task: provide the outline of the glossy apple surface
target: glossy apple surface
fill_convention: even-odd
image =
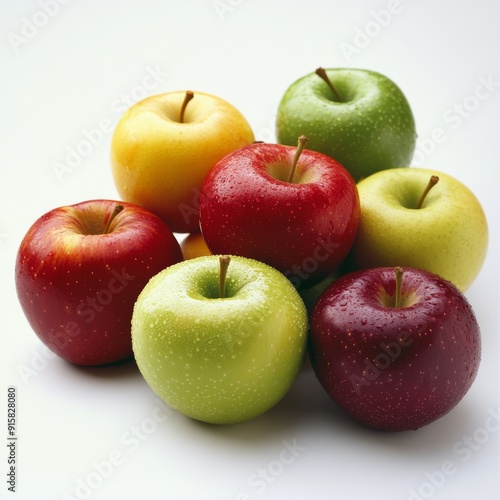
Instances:
[[[359,222],[359,203],[356,186],[350,174],[337,162],[323,154],[304,149],[298,161],[292,181],[288,181],[290,166],[298,147],[262,143],[249,145],[226,156],[213,167],[205,179],[200,200],[200,226],[206,242],[212,253],[239,255],[265,262],[283,272],[298,289],[312,286],[334,272],[350,250]]]
[[[395,307],[396,283],[394,267],[358,271],[343,276],[333,283],[323,294],[316,305],[311,318],[310,341],[310,357],[318,379],[331,398],[358,422],[373,428],[389,431],[415,430],[445,415],[461,401],[475,379],[480,361],[481,350],[480,331],[472,308],[462,293],[451,283],[427,271],[404,267],[401,285],[401,305]]]
[[[307,314],[302,300],[290,282],[278,271],[258,261],[232,256],[227,273],[224,299],[219,292],[219,256],[204,256],[172,266],[155,276],[142,291],[135,306],[132,323],[133,349],[138,366],[146,381],[156,394],[170,406],[189,417],[209,423],[226,424],[237,423],[257,417],[278,403],[290,389],[304,360],[307,340]]]
[[[63,359],[79,365],[101,365],[132,357],[131,330],[130,326],[133,306],[140,292],[151,277],[166,267],[180,261],[182,257],[179,245],[170,230],[160,218],[141,207],[111,200],[91,200],[69,206],[59,207],[41,216],[31,227],[23,238],[18,251],[15,270],[15,277],[18,298],[29,323],[42,342]],[[120,204],[124,209],[116,214],[115,210]]]
[[[360,223],[352,251],[353,261],[355,269],[397,265],[423,268],[453,282],[461,291],[465,291],[474,280],[481,269],[486,256],[488,245],[488,226],[485,214],[479,201],[469,188],[452,176],[439,171],[420,168],[402,168],[378,172],[358,183],[361,211]],[[419,199],[433,175],[440,179],[426,196],[420,209],[416,208]]]
[[[112,172],[117,191],[122,199],[145,207],[160,216],[174,232],[199,232],[198,202],[201,185],[209,169],[221,158],[232,151],[253,142],[254,138],[251,128],[244,116],[231,104],[217,96],[195,91],[194,96],[186,106],[182,122],[180,115],[186,92],[177,91],[152,96],[136,103],[122,116],[114,132],[111,147]]]
[[[337,93],[338,97],[321,78],[314,72],[299,79],[286,90],[279,105],[276,124],[277,142],[293,146],[301,133],[310,138],[308,148],[321,152],[339,161],[353,176],[356,181],[379,170],[409,166],[414,152],[416,140],[415,122],[409,103],[400,88],[389,78],[379,73],[363,69],[331,68],[325,70]]]
[[[180,242],[180,246],[183,254],[184,260],[186,260],[198,257],[211,255],[211,253],[207,246],[202,234],[198,232],[199,233],[192,233],[188,235]]]

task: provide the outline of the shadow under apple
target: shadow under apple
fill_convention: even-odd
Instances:
[[[66,364],[67,368],[75,372],[84,377],[94,377],[109,380],[129,378],[141,378],[141,375],[133,356],[126,359],[105,365],[89,366],[85,366],[74,364],[66,361],[62,361]]]

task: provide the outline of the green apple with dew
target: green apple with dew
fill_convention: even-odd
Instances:
[[[455,284],[463,293],[476,277],[484,262],[488,245],[488,226],[485,214],[479,201],[472,191],[456,178],[436,170],[412,167],[380,171],[359,182],[357,186],[361,205],[360,223],[351,254],[352,261],[355,269],[391,266],[404,266],[421,268],[439,275]]]
[[[252,419],[262,414],[277,404],[292,386],[304,361],[306,351],[308,323],[307,314],[303,301],[289,280],[277,270],[256,260],[235,256],[220,256],[212,255],[191,259],[165,269],[151,279],[138,297],[132,319],[132,340],[134,355],[141,373],[150,387],[163,401],[176,410],[193,419],[216,424],[232,424]]]
[[[297,80],[285,92],[279,104],[277,116],[276,129],[278,144],[295,145],[298,136],[303,134],[309,138],[308,148],[325,154],[340,162],[351,174],[356,181],[379,170],[409,166],[415,149],[416,135],[414,116],[407,99],[399,87],[389,78],[377,72],[363,69],[333,68],[327,69],[319,68],[315,71]]]

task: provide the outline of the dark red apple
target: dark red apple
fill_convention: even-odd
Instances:
[[[359,222],[359,200],[356,186],[351,176],[341,164],[323,154],[303,149],[306,139],[301,137],[299,147],[262,143],[256,143],[231,153],[219,161],[209,172],[203,184],[200,199],[200,227],[206,242],[212,253],[238,255],[262,261],[276,268],[286,275],[297,289],[303,289],[312,286],[334,272],[345,258],[353,243]]]
[[[338,279],[323,293],[315,307],[311,319],[310,344],[310,357],[317,377],[325,390],[336,403],[359,422],[371,427],[388,431],[399,431],[417,429],[443,416],[455,407],[468,391],[476,376],[480,360],[480,330],[473,310],[464,295],[451,283],[434,274],[415,268],[375,268],[349,273]]]
[[[136,205],[109,200],[92,200],[69,206],[59,207],[45,214],[34,223],[21,242],[16,259],[15,277],[18,298],[28,321],[36,334],[51,350],[65,360],[82,365],[101,365],[125,359],[132,355],[131,334],[131,319],[134,304],[139,294],[152,276],[167,267],[182,260],[180,246],[169,228],[159,217]]]

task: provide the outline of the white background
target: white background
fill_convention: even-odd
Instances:
[[[2,0],[0,8],[1,245],[2,335],[0,438],[6,434],[6,392],[8,385],[17,385],[19,421],[17,498],[106,498],[287,499],[394,500],[417,498],[489,500],[499,497],[499,431],[490,425],[499,411],[499,276],[498,199],[500,67],[498,61],[500,4],[494,0],[476,0],[472,2],[408,0],[323,1],[203,0],[187,2],[123,0],[94,1]],[[458,407],[444,418],[416,432],[386,434],[359,427],[341,414],[324,394],[310,369],[304,369],[289,395],[273,411],[253,421],[229,428],[199,424],[169,410],[154,397],[132,362],[115,367],[84,369],[50,358],[26,321],[15,296],[13,271],[16,249],[29,226],[41,215],[54,207],[95,198],[117,198],[108,163],[112,129],[130,102],[155,93],[188,88],[220,95],[240,109],[250,122],[258,139],[274,141],[274,116],[281,96],[291,83],[321,65],[359,67],[380,71],[393,79],[406,93],[415,114],[419,138],[415,165],[442,170],[460,179],[476,193],[488,215],[491,233],[489,254],[482,272],[466,294],[476,312],[483,334],[483,359],[476,382]],[[85,140],[85,134],[100,127],[104,131],[86,156],[69,172],[58,177],[53,167]],[[1,478],[5,478],[8,449],[0,445]],[[4,479],[0,480],[0,494],[12,499]],[[295,445],[294,454],[282,450]],[[32,376],[21,375],[29,367]]]

